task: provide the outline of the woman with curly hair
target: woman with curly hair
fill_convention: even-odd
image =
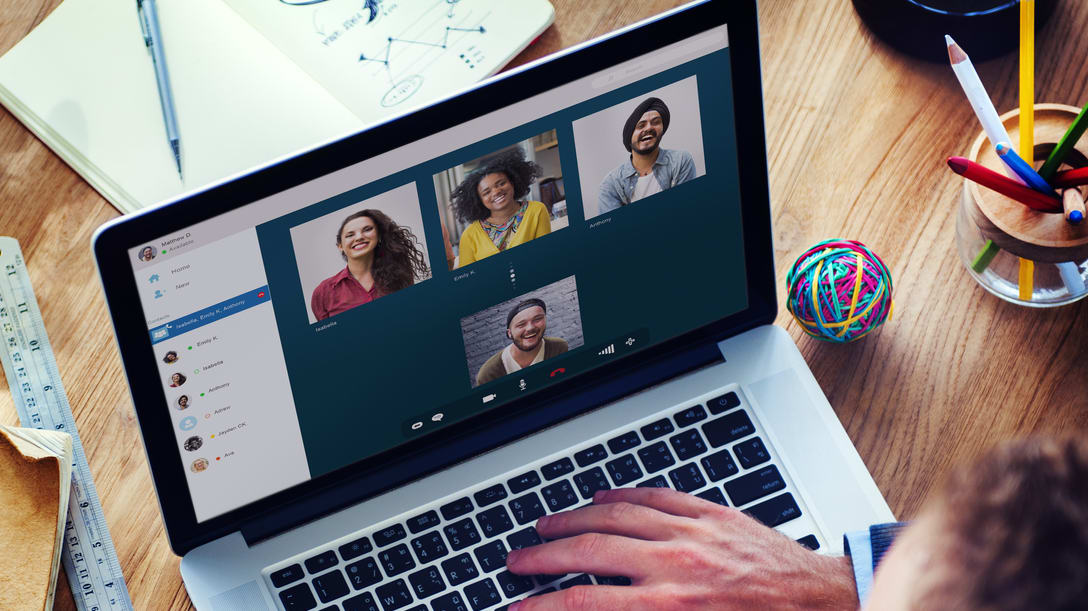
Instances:
[[[531,185],[542,173],[540,166],[525,159],[523,151],[519,148],[484,161],[479,168],[468,175],[452,193],[453,207],[460,221],[470,223],[461,236],[459,247],[459,268],[549,233],[551,229],[549,212],[543,202],[525,201]]]
[[[427,277],[429,269],[417,239],[410,229],[397,225],[389,216],[378,210],[366,209],[350,215],[343,221],[336,235],[336,245],[348,265],[335,275],[322,281],[312,292],[311,308],[317,320],[322,320],[412,285],[419,279]]]

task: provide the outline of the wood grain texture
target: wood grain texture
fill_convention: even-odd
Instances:
[[[878,41],[861,25],[848,0],[764,0],[760,5],[764,83],[779,300],[785,297],[784,276],[793,259],[813,243],[835,236],[862,240],[886,260],[895,280],[895,316],[881,331],[852,346],[827,345],[807,337],[783,309],[777,322],[792,334],[897,517],[913,516],[950,466],[975,456],[1000,439],[1031,433],[1088,429],[1088,378],[1083,374],[1088,308],[1084,302],[1056,310],[1033,311],[1006,304],[977,287],[960,263],[954,251],[955,202],[962,184],[943,164],[947,155],[964,155],[979,127],[949,67],[905,58]],[[138,609],[183,609],[191,607],[178,572],[178,560],[168,548],[135,420],[88,245],[94,229],[118,213],[8,113],[0,109],[0,233],[20,240],[134,603]],[[1037,39],[1036,101],[1083,105],[1088,99],[1088,64],[1066,60],[1088,56],[1088,37],[1074,35],[1088,24],[1088,3],[1065,1]],[[676,6],[674,1],[555,0],[557,23],[513,62],[518,65]],[[0,53],[11,47],[55,6],[58,0],[0,0]],[[1000,113],[1017,105],[1016,58],[1015,53],[977,66]],[[6,384],[0,387],[0,422],[13,425],[18,419]],[[58,587],[57,609],[74,609],[67,586]]]

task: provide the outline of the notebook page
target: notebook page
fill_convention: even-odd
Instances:
[[[183,158],[184,182],[179,178],[166,136],[152,63],[141,34],[134,2],[101,2],[93,0],[65,0],[44,22],[0,60],[0,101],[111,202],[125,212],[155,203],[361,128],[361,122],[219,0],[158,0],[161,29],[176,108]]]
[[[495,73],[535,39],[554,20],[554,8],[545,0],[224,0],[367,124],[427,104]]]

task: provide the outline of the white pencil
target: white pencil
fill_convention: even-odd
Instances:
[[[1002,142],[1011,142],[995,108],[970,59],[962,49],[949,35],[945,36],[951,66],[988,138],[992,146]],[[1006,163],[1005,168],[1007,174],[1016,181],[1025,184],[1023,180]]]

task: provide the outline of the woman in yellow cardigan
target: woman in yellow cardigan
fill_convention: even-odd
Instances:
[[[547,234],[551,231],[549,212],[543,203],[536,201],[523,201],[529,193],[530,186],[541,174],[540,166],[525,159],[522,149],[517,148],[484,162],[480,168],[468,175],[452,193],[454,211],[462,222],[470,223],[459,239],[458,268]]]

